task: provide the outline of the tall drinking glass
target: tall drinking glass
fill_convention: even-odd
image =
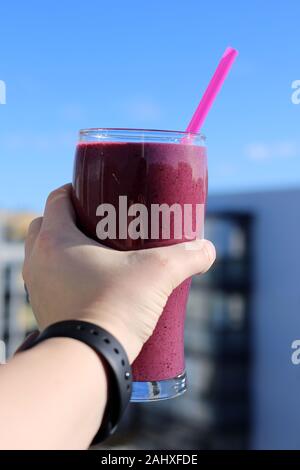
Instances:
[[[79,226],[87,235],[105,245],[118,250],[136,250],[164,246],[203,237],[204,215],[207,191],[207,161],[204,135],[181,132],[133,129],[99,129],[81,130],[75,157],[73,180],[73,199]],[[133,385],[132,402],[167,399],[180,395],[186,390],[186,380],[184,356],[184,323],[186,306],[190,284],[190,278],[176,288],[170,296],[153,334],[146,343],[133,365]],[[108,205],[114,207],[115,221],[108,221]]]

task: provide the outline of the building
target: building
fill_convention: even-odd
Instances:
[[[12,213],[1,211],[0,214],[0,339],[5,341],[7,357],[11,356],[23,340],[27,333],[33,329],[35,324],[34,318],[31,309],[26,300],[24,289],[24,285],[21,273],[24,255],[24,240],[30,221],[34,218],[33,214],[27,213]]]
[[[300,449],[299,431],[300,415],[299,399],[300,393],[300,366],[293,365],[291,361],[291,343],[300,337],[300,252],[298,246],[300,227],[300,189],[283,190],[221,195],[211,197],[209,206],[210,212],[232,212],[251,216],[252,283],[251,306],[249,314],[251,327],[251,378],[250,383],[251,405],[251,434],[250,447],[260,449]]]

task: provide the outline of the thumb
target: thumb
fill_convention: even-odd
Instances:
[[[209,241],[204,239],[202,240],[195,240],[190,242],[186,242],[166,247],[159,248],[161,258],[167,259],[168,273],[171,277],[172,283],[174,288],[193,275],[205,273],[211,266],[214,262],[216,257],[216,251],[214,245]]]

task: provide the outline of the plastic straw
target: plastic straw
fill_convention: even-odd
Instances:
[[[227,47],[210,82],[195,112],[185,132],[198,133],[214,101],[224,82],[235,59],[238,54],[238,51],[230,47]]]

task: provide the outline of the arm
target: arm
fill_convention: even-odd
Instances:
[[[31,304],[41,330],[56,321],[71,319],[79,319],[95,323],[107,330],[121,342],[131,362],[136,358],[144,343],[152,333],[172,290],[191,275],[205,272],[214,261],[215,253],[212,243],[204,240],[185,243],[168,247],[130,252],[123,252],[107,249],[82,234],[76,226],[74,213],[70,200],[70,185],[53,192],[48,198],[43,218],[35,219],[30,227],[26,241],[23,274],[29,293]],[[0,449],[46,449],[87,448],[100,425],[108,394],[105,373],[101,361],[91,348],[76,340],[60,338],[48,340],[32,349],[18,354],[7,365],[0,367]]]
[[[96,353],[90,348],[81,342],[67,338],[53,338],[42,343],[34,348],[22,353],[18,354],[6,365],[1,366],[0,375],[0,393],[1,397],[0,408],[0,449],[74,449],[87,448],[93,436],[97,431],[100,425],[106,401],[106,378],[103,366]]]

